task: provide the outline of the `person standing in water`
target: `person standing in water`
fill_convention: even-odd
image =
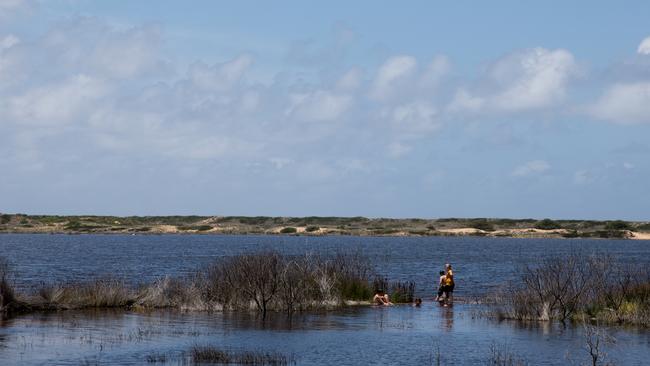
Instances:
[[[445,263],[445,272],[444,285],[447,298],[450,304],[453,300],[453,293],[455,285],[453,276],[453,272],[451,264],[447,263],[446,265]]]

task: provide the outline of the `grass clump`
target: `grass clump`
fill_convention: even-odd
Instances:
[[[275,352],[238,351],[226,350],[213,346],[194,346],[190,351],[191,359],[193,363],[201,364],[205,363],[216,364],[260,365],[288,365],[291,361],[289,357],[283,354]]]

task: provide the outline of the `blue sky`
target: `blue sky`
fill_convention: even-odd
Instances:
[[[321,215],[385,217],[511,217],[649,220],[650,143],[650,3],[538,2],[411,2],[407,5],[374,1],[316,3],[301,1],[256,2],[74,1],[0,0],[0,212],[143,215],[190,214],[219,215]]]

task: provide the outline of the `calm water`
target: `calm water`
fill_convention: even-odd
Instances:
[[[183,364],[188,359],[185,353],[193,345],[209,344],[236,350],[268,350],[294,355],[297,364],[367,364],[374,361],[389,364],[431,364],[439,347],[443,364],[476,364],[486,360],[491,345],[505,346],[532,364],[578,364],[587,360],[581,328],[552,325],[535,326],[506,322],[499,323],[474,317],[480,307],[459,304],[451,308],[441,308],[427,301],[422,308],[399,306],[388,308],[357,308],[334,312],[306,314],[294,317],[291,321],[280,315],[264,323],[248,314],[185,314],[174,312],[137,313],[121,312],[69,312],[23,316],[0,323],[0,364],[143,364],[150,354],[165,355],[169,364]],[[573,240],[489,238],[391,238],[236,236],[174,236],[0,235],[0,255],[8,258],[16,273],[15,284],[26,291],[42,282],[67,281],[110,275],[134,282],[146,282],[162,276],[187,274],[218,257],[267,249],[276,249],[287,254],[301,255],[309,252],[327,255],[342,251],[360,250],[373,261],[378,271],[392,279],[415,280],[419,294],[426,299],[431,297],[435,274],[446,261],[454,264],[458,296],[480,295],[512,278],[514,269],[523,264],[536,262],[547,256],[578,252],[585,255],[609,253],[626,262],[650,264],[650,241]],[[636,329],[608,328],[617,341],[607,352],[618,364],[643,365],[650,359],[650,331]]]

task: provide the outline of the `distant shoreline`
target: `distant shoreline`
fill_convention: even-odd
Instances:
[[[126,217],[106,216],[63,216],[8,214],[0,214],[0,233],[27,234],[117,234],[125,235],[138,234],[156,235],[175,234],[233,235],[348,236],[397,237],[452,236],[472,236],[526,238],[609,238],[650,240],[650,223],[615,220],[611,221],[576,220],[472,218],[404,219],[354,217],[274,217],[259,216],[255,217],[237,216],[137,216]]]

